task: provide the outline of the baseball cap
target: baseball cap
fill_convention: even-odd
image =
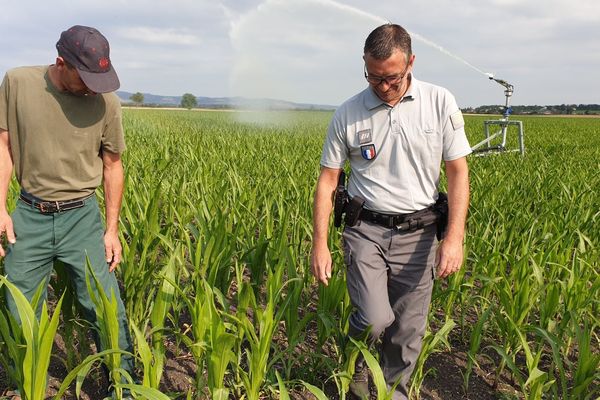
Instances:
[[[117,90],[120,86],[119,80],[110,60],[109,54],[110,50],[108,41],[97,29],[85,26],[76,25],[62,32],[59,40],[56,44],[59,56],[76,68],[81,79],[89,89],[97,93],[105,93]]]

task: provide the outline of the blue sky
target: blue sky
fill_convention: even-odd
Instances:
[[[482,74],[489,71],[515,85],[513,104],[600,103],[600,0],[395,0],[375,2],[364,0],[176,0],[160,2],[129,0],[31,2],[0,0],[2,32],[0,36],[0,75],[13,66],[49,64],[55,60],[55,44],[62,30],[76,24],[95,26],[107,36],[111,44],[111,57],[122,82],[121,90],[166,95],[180,95],[186,92],[209,97],[232,96],[264,97],[300,102],[337,105],[366,86],[362,73],[362,48],[368,32],[387,20],[401,24],[413,34],[413,51],[416,55],[415,76],[451,89],[461,107],[504,103],[503,88]]]

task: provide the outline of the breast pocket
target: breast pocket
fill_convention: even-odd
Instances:
[[[427,160],[435,161],[440,159],[443,145],[442,141],[443,139],[442,132],[434,127],[429,127],[425,126],[420,130],[419,139],[420,143],[416,146],[419,150],[422,159]]]

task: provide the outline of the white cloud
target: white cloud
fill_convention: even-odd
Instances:
[[[139,26],[137,27],[126,27],[117,29],[116,33],[120,35],[125,39],[153,44],[181,45],[185,46],[198,44],[200,42],[200,38],[186,30],[182,30],[170,28],[157,28],[151,27]]]
[[[0,18],[5,34],[0,35],[0,75],[13,66],[52,63],[56,54],[54,46],[61,31],[74,24],[96,26],[109,38],[114,62],[125,90],[165,94],[195,93],[214,97],[239,94],[306,102],[337,104],[364,87],[361,57],[365,37],[373,28],[387,20],[403,25],[414,34],[413,46],[417,57],[415,73],[418,77],[448,87],[463,106],[502,102],[502,91],[457,58],[463,59],[479,70],[493,72],[515,84],[514,104],[600,103],[600,40],[600,0],[465,0],[458,2],[443,0],[410,0],[379,2],[359,0],[176,0],[165,2],[150,2],[146,0],[106,0],[101,3],[60,1],[38,4],[30,10],[29,3],[0,0]],[[449,51],[450,56],[417,39],[417,34]]]
[[[372,21],[325,0],[267,0],[243,17],[232,29],[230,35],[235,53],[235,60],[231,80],[234,93],[246,96],[292,99],[301,102],[339,103],[364,86],[361,57],[363,33],[369,30]]]

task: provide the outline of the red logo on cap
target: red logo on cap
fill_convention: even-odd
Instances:
[[[101,69],[106,69],[109,67],[110,63],[109,59],[108,59],[104,57],[102,58],[100,58],[98,63]]]

